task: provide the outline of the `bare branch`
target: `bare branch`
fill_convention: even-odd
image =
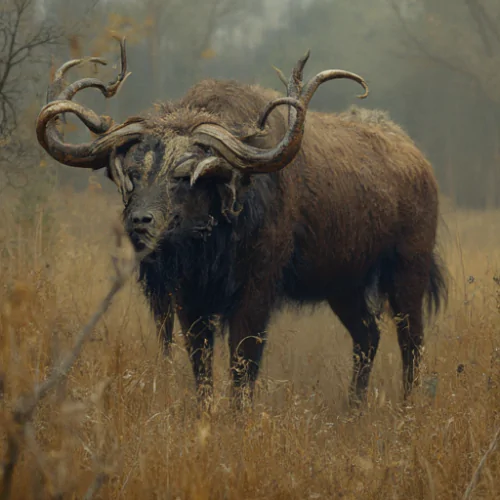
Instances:
[[[37,33],[27,40],[13,52],[11,59],[13,61],[21,52],[26,51],[30,51],[39,46],[44,45],[49,45],[54,44],[60,41],[64,37],[64,32],[60,31],[55,31],[42,26]]]
[[[28,8],[31,3],[31,0],[15,0],[15,4],[19,15],[22,15],[24,11]]]
[[[216,28],[216,23],[218,11],[219,0],[213,0],[208,16],[206,24],[206,29],[205,33],[200,42],[198,50],[198,54],[204,49],[208,46],[213,36],[213,34]]]
[[[488,57],[493,57],[493,50],[487,34],[488,27],[484,26],[487,22],[487,15],[482,6],[478,4],[477,0],[464,0],[467,6],[470,14],[474,20],[477,26],[477,31],[480,37],[486,53]]]
[[[11,35],[8,44],[6,60],[5,60],[3,73],[0,77],[0,93],[4,88],[6,83],[12,68],[11,68],[10,64],[12,56],[16,42],[21,21],[22,12],[18,9],[16,17],[11,29]]]
[[[241,5],[240,5],[236,3],[231,0],[229,0],[222,4],[216,5],[217,13],[217,14],[219,18],[220,19],[228,15],[238,11],[242,9]]]
[[[84,343],[89,337],[98,322],[107,310],[116,294],[121,290],[137,266],[137,258],[127,238],[123,233],[122,228],[118,226],[114,228],[117,241],[117,248],[121,251],[122,257],[114,257],[112,261],[115,271],[115,276],[109,291],[89,321],[82,329],[77,336],[72,349],[57,366],[53,367],[51,374],[46,380],[36,385],[30,394],[22,395],[14,405],[12,412],[12,418],[18,432],[8,432],[6,458],[3,468],[3,483],[0,488],[0,500],[7,500],[10,496],[13,474],[18,461],[21,449],[21,443],[25,438],[26,426],[30,421],[40,401],[56,386],[67,377],[73,365],[80,354]],[[94,486],[99,486],[104,479],[98,476],[99,482]]]
[[[83,498],[85,500],[91,500],[94,496],[104,484],[108,477],[106,473],[102,472],[101,472],[96,475],[96,476],[93,482],[88,489],[85,494]]]
[[[481,460],[473,475],[471,480],[462,498],[466,500],[470,498],[475,487],[479,479],[479,477],[488,457],[494,452],[500,439],[500,426],[495,433],[487,451],[486,451]]]
[[[25,77],[29,63],[41,62],[42,48],[59,43],[64,39],[66,32],[65,28],[45,23],[34,22],[33,10],[35,6],[35,0],[11,0],[8,5],[0,10],[0,137],[5,137],[13,132],[17,126],[17,117],[25,99],[26,81]],[[14,89],[21,90],[21,94],[17,96],[13,95]]]
[[[473,72],[466,69],[462,65],[455,64],[446,58],[433,52],[421,39],[410,30],[401,13],[400,9],[397,4],[396,0],[391,0],[391,5],[408,39],[412,42],[413,46],[423,54],[430,60],[436,64],[444,66],[453,71],[474,79],[476,82],[480,83],[477,75]]]
[[[7,27],[2,27],[0,30],[0,35],[2,38],[2,45],[0,49],[0,53],[1,53],[6,49],[8,42],[8,31]]]

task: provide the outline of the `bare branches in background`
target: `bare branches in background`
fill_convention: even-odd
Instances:
[[[454,103],[443,114],[444,121],[448,120],[444,147],[437,142],[436,153],[441,156],[446,180],[443,189],[454,199],[469,198],[471,191],[463,186],[469,186],[470,164],[475,169],[474,180],[479,183],[484,182],[478,189],[483,191],[484,203],[488,206],[497,206],[499,202],[500,177],[499,173],[500,149],[500,4],[494,0],[443,0],[439,2],[428,0],[391,0],[391,5],[403,33],[403,41],[407,44],[406,55],[414,55],[434,65],[434,78],[439,75],[454,88],[449,88],[450,95],[460,96],[461,102],[451,96],[450,103]],[[448,112],[455,113],[463,106],[469,106],[458,121],[446,117]],[[478,124],[471,127],[473,113],[481,108],[477,116]],[[428,98],[432,98],[434,84],[429,86]],[[463,133],[461,145],[454,137]],[[409,13],[407,8],[410,3],[415,9]],[[476,133],[476,137],[467,144],[467,140]],[[482,145],[476,149],[474,142]]]
[[[118,100],[102,104],[100,95],[90,92],[80,96],[85,103],[104,107],[103,111],[117,119],[147,109],[156,100],[179,98],[193,84],[204,77],[236,78],[273,87],[278,85],[271,64],[287,67],[308,47],[313,51],[312,65],[344,64],[369,77],[375,87],[368,107],[384,107],[423,144],[437,170],[445,191],[457,189],[457,202],[480,204],[490,198],[500,205],[500,196],[493,195],[493,170],[498,172],[495,113],[500,105],[500,3],[496,0],[394,0],[373,3],[368,0],[329,2],[325,0],[259,0],[255,2],[240,0],[147,0],[143,2],[111,0],[97,4],[96,0],[4,0],[0,9],[0,80],[6,82],[0,90],[0,193],[18,196],[27,179],[32,186],[47,178],[47,170],[56,172],[60,184],[70,183],[79,189],[87,186],[87,175],[62,168],[50,161],[47,169],[37,169],[43,160],[40,150],[34,147],[32,123],[48,83],[47,67],[53,55],[55,64],[69,52],[71,59],[85,54],[106,57],[115,54],[111,33],[126,35],[130,47],[132,75]],[[322,109],[341,109],[351,97],[336,88],[318,94],[314,104]],[[16,40],[18,55],[10,58],[7,40],[20,7],[25,21]],[[490,178],[471,192],[467,172],[471,163]],[[450,136],[446,147],[439,143],[437,134],[427,126],[430,119]],[[68,133],[80,133],[73,118],[69,116]],[[113,65],[98,70],[104,79]],[[401,58],[390,57],[397,52]]]
[[[2,0],[0,10],[0,193],[4,196],[25,194],[30,180],[32,184],[44,185],[53,181],[47,169],[36,169],[40,166],[47,166],[38,149],[33,147],[34,131],[32,124],[48,82],[39,78],[40,70],[46,75],[46,69],[54,58],[81,32],[91,13],[99,0],[89,0],[77,13],[71,0],[66,0],[63,6],[58,4],[56,0]],[[71,15],[65,15],[64,9],[72,10]]]
[[[471,16],[474,20],[476,24],[478,33],[481,38],[486,55],[491,58],[494,57],[495,51],[493,44],[498,44],[496,50],[500,50],[500,32],[499,28],[491,18],[491,13],[487,12],[486,8],[481,4],[479,0],[465,0],[466,3]]]
[[[447,6],[447,16],[443,14],[435,2],[420,1],[422,15],[409,18],[402,14],[403,1],[391,0],[392,7],[411,47],[431,61],[466,76],[476,82],[488,98],[500,105],[500,29],[496,20],[500,18],[500,8],[492,2],[477,0],[461,0]]]
[[[5,138],[16,128],[20,105],[24,97],[22,92],[25,88],[22,81],[23,74],[22,69],[28,64],[40,62],[40,48],[56,44],[62,40],[64,33],[62,29],[36,20],[35,4],[34,0],[11,0],[0,12],[0,138]]]
[[[148,41],[149,47],[148,54],[153,74],[151,84],[155,97],[162,98],[171,97],[203,77],[203,63],[219,57],[217,52],[220,39],[225,43],[231,39],[234,30],[241,30],[244,21],[259,12],[261,0],[249,3],[242,0],[208,0],[204,2],[196,2],[196,0],[147,0],[135,15],[138,19],[146,17],[151,23],[145,37]],[[166,60],[169,64],[158,64]]]

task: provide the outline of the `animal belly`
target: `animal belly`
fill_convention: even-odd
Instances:
[[[366,272],[348,268],[341,269],[337,269],[334,263],[330,268],[320,267],[311,263],[302,262],[299,266],[296,264],[287,268],[284,274],[284,291],[287,297],[295,301],[304,302],[315,302],[325,300],[337,295],[344,294],[350,289],[357,286],[362,285],[365,279]]]
[[[366,253],[352,251],[350,257],[346,255],[342,258],[335,256],[315,255],[314,258],[306,259],[295,254],[290,265],[285,269],[283,282],[285,294],[292,300],[308,302],[325,300],[336,296],[343,295],[354,289],[364,288],[372,286],[383,266],[385,252],[375,252],[371,258],[366,258]]]

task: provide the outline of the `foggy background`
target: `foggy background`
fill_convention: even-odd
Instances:
[[[20,192],[20,209],[31,199],[43,200],[44,186],[86,189],[92,173],[58,165],[43,152],[34,135],[34,123],[44,100],[51,72],[67,59],[91,55],[104,57],[111,63],[97,74],[91,64],[68,72],[69,80],[95,75],[106,82],[115,78],[120,48],[110,34],[127,35],[129,71],[133,72],[116,97],[107,101],[94,89],[81,92],[76,100],[120,120],[146,109],[158,100],[179,98],[195,82],[205,77],[232,78],[284,90],[272,66],[278,67],[288,76],[297,59],[311,48],[311,56],[306,66],[305,79],[328,68],[340,68],[360,74],[369,84],[370,96],[362,102],[355,97],[360,90],[350,81],[329,82],[319,88],[309,109],[338,112],[354,104],[387,110],[395,121],[402,125],[432,161],[443,194],[462,208],[494,208],[500,206],[500,1],[491,0],[210,0],[3,0],[0,9],[0,197]],[[78,124],[67,138],[72,140],[89,141],[86,128]],[[114,192],[114,184],[102,178],[102,188]]]

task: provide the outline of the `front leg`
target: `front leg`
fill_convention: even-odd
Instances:
[[[171,345],[173,337],[173,331],[175,315],[174,312],[175,304],[175,300],[173,296],[166,294],[162,295],[164,296],[154,295],[151,300],[151,305],[157,329],[157,334],[162,343],[164,353],[166,356],[170,356]]]
[[[183,309],[179,309],[178,315],[181,325],[187,351],[190,358],[195,379],[198,401],[201,408],[209,411],[213,398],[213,354],[215,326],[210,317],[202,318],[196,317]]]
[[[230,350],[230,369],[232,381],[232,388],[231,401],[234,408],[238,410],[242,409],[246,400],[253,406],[254,391],[266,340],[266,329],[269,319],[269,308],[260,304],[253,305],[248,304],[245,308],[237,312],[230,322],[229,346]]]

